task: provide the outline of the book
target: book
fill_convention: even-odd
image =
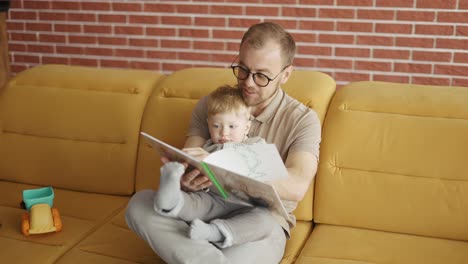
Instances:
[[[274,186],[264,181],[285,178],[289,176],[286,168],[275,145],[273,144],[232,144],[232,147],[222,149],[211,153],[201,161],[198,160],[181,150],[154,137],[144,132],[139,132],[147,141],[160,155],[168,157],[171,161],[185,162],[208,176],[213,185],[210,190],[215,192],[227,199],[231,194],[249,203],[259,204],[268,208],[286,219],[290,218]]]

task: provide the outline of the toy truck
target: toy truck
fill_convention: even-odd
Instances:
[[[62,223],[59,212],[56,208],[53,208],[54,191],[53,191],[52,187],[46,187],[44,188],[32,189],[23,191],[23,201],[27,212],[22,215],[22,233],[27,236],[31,234],[38,234],[61,231],[62,227]]]

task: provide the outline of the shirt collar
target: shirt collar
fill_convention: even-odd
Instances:
[[[284,96],[285,92],[280,88],[279,87],[278,91],[272,100],[263,111],[260,115],[259,115],[254,119],[262,123],[265,123],[269,121],[275,114]]]

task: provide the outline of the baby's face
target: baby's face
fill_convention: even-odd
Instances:
[[[236,113],[232,112],[233,113],[221,113],[213,115],[208,118],[208,122],[209,130],[212,142],[216,144],[223,144],[229,142],[241,142],[245,139],[248,132],[250,128],[250,122],[245,114]]]

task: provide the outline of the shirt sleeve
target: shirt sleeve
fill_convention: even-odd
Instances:
[[[200,99],[195,106],[195,108],[193,109],[189,128],[187,133],[186,136],[199,136],[205,139],[209,139],[210,138],[209,133],[207,122],[207,97],[205,96]]]
[[[303,151],[312,153],[318,160],[319,158],[319,151],[321,139],[321,125],[317,115],[315,111],[311,110],[302,119],[299,123],[297,127],[295,138],[290,147],[288,152],[289,154],[298,151]]]

